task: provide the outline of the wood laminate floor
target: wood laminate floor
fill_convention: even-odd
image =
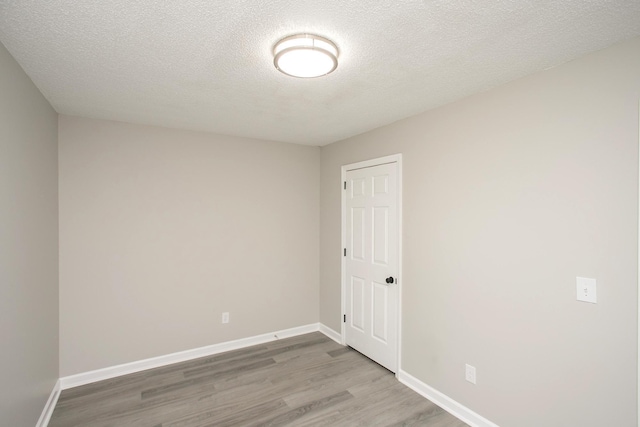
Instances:
[[[90,426],[95,427],[119,426],[172,427],[238,426],[407,426],[462,427],[467,425],[397,381],[393,374],[350,348],[343,347],[317,332],[119,377],[62,391],[48,427]]]

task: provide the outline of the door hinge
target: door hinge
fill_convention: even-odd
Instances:
[[[347,257],[346,256],[346,248],[344,248],[343,251],[343,256]]]
[[[346,314],[344,314],[343,317],[343,323],[346,323]]]
[[[344,181],[344,186],[343,187],[345,191],[346,189],[347,183],[348,182]]]

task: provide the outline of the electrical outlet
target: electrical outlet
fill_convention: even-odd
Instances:
[[[465,380],[473,384],[476,384],[476,368],[470,365],[466,364],[465,365]]]
[[[225,324],[229,323],[229,313],[227,312],[223,312],[222,315],[222,323]]]

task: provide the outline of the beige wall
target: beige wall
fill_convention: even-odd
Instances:
[[[2,382],[0,389],[0,425],[16,427],[35,425],[58,378],[58,200],[57,177],[57,114],[3,46],[0,44],[0,341],[0,375]]]
[[[283,329],[318,322],[319,240],[319,148],[63,116],[59,119],[60,217],[60,376],[64,376]],[[230,312],[230,324],[221,325],[221,312]]]
[[[404,272],[402,369],[501,426],[636,426],[637,337],[638,105],[640,97],[640,38],[564,65],[322,149],[321,154],[321,248],[320,321],[339,332],[340,324],[340,165],[395,153],[404,154]],[[576,302],[575,276],[597,278],[598,305]],[[464,381],[464,363],[477,367],[477,386]]]

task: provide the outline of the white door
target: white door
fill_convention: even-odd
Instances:
[[[397,370],[398,349],[399,297],[399,287],[397,282],[399,265],[398,176],[398,162],[377,165],[346,171],[345,206],[346,249],[345,262],[345,343],[393,372]]]

